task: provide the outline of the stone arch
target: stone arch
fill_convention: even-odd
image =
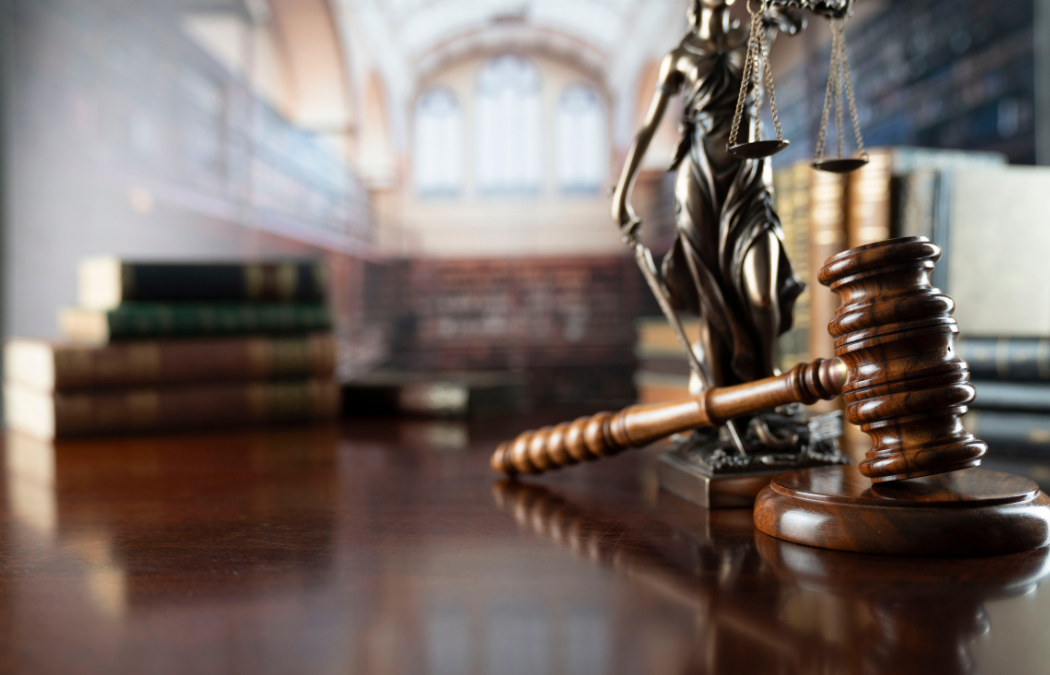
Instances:
[[[353,87],[345,53],[329,3],[324,0],[269,0],[274,31],[278,37],[285,61],[285,69],[290,85],[289,111],[293,122],[302,127],[329,137],[343,148],[344,155],[349,159],[353,153],[353,141],[357,124]]]
[[[373,70],[369,75],[364,91],[364,97],[361,108],[361,119],[358,149],[358,166],[360,174],[371,185],[377,187],[388,187],[393,185],[397,178],[397,157],[393,142],[389,98],[381,75]]]

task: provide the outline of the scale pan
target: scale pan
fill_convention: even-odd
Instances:
[[[849,173],[857,170],[868,164],[869,160],[866,158],[849,158],[845,159],[832,159],[816,161],[812,164],[813,168],[821,171],[840,174]]]
[[[737,144],[728,148],[729,153],[739,158],[746,159],[762,159],[770,157],[780,152],[789,146],[789,141],[769,140],[764,141],[760,141]]]

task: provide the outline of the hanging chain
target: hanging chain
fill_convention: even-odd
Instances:
[[[815,163],[823,159],[831,110],[834,106],[837,138],[837,158],[842,160],[845,143],[845,130],[844,119],[847,102],[858,151],[860,157],[867,159],[860,127],[852,82],[848,52],[844,33],[846,21],[844,17],[839,23],[834,20],[829,21],[832,33],[831,61],[829,67],[828,82],[815,154]]]
[[[863,140],[859,122],[859,117],[857,111],[851,77],[849,56],[845,41],[844,31],[845,27],[845,20],[843,18],[841,42],[841,61],[847,97],[854,130],[858,153],[861,157],[867,159],[867,154],[865,153]]]
[[[827,86],[816,150],[815,155],[815,161],[820,161],[823,157],[829,120],[831,109],[834,104],[835,88],[838,72],[838,60],[836,57],[836,45],[837,45],[835,33],[833,33],[831,56]]]
[[[845,140],[844,131],[844,97],[842,81],[843,77],[842,44],[842,25],[838,25],[832,20],[831,24],[833,32],[833,58],[838,65],[838,71],[835,78],[836,129],[837,135],[837,158],[842,160],[844,149]]]
[[[736,146],[749,88],[754,87],[756,96],[760,96],[760,88],[758,78],[757,61],[761,58],[760,35],[762,30],[761,21],[762,13],[766,11],[768,0],[762,0],[759,11],[751,11],[750,0],[746,6],[751,16],[751,28],[741,81],[741,87],[738,98],[729,140],[729,147]]]
[[[753,41],[753,55],[751,73],[749,81],[750,90],[753,94],[752,101],[749,111],[748,124],[748,138],[751,138],[752,126],[756,133],[753,141],[760,141],[761,137],[757,133],[760,129],[758,124],[764,93],[762,86],[763,62],[764,58],[761,35],[765,32],[761,22],[761,13],[765,7],[763,3],[763,8],[756,14],[752,21],[752,33],[755,37]]]
[[[766,87],[768,91],[770,102],[771,113],[778,141],[783,142],[783,135],[777,109],[775,95],[775,91],[769,55],[769,44],[764,35],[761,41],[762,47],[763,64],[762,67],[765,72]]]
[[[743,111],[747,94],[747,88],[750,80],[751,60],[751,44],[749,39],[742,76],[741,85],[733,120],[729,141],[729,147],[736,145],[739,129],[743,116]]]

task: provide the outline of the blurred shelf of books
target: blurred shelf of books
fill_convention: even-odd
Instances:
[[[390,325],[389,353],[378,372],[364,372],[348,381],[348,391],[356,397],[371,388],[390,400],[395,383],[403,389],[404,408],[420,414],[426,386],[434,392],[434,414],[448,416],[454,408],[436,404],[455,389],[464,403],[482,389],[498,392],[504,411],[571,405],[612,408],[630,404],[636,397],[631,377],[635,369],[635,324],[643,285],[632,259],[620,256],[504,259],[431,259],[397,260],[371,268],[366,284],[366,313]],[[348,415],[370,408],[347,400]],[[461,410],[468,416],[484,411],[485,406],[469,405]]]

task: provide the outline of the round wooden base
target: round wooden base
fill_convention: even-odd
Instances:
[[[873,484],[853,466],[835,466],[788,473],[776,477],[757,497],[754,514],[755,527],[767,535],[804,545],[853,552],[917,556],[986,556],[1021,552],[1050,544],[1050,499],[1033,482],[1022,477],[977,469],[971,469],[892,483]]]

